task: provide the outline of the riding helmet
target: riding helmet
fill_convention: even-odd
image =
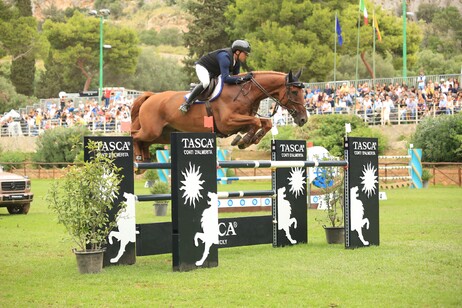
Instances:
[[[249,53],[251,52],[251,48],[249,43],[245,40],[235,40],[232,44],[232,51],[233,53],[238,50],[241,51]]]

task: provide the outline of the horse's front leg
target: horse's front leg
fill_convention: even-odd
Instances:
[[[260,119],[262,127],[257,131],[252,140],[252,144],[258,144],[265,135],[270,131],[272,127],[272,123],[270,119]]]
[[[225,127],[232,131],[236,131],[237,130],[241,131],[241,129],[245,127],[249,127],[249,128],[244,136],[238,136],[233,140],[232,145],[238,145],[242,149],[247,147],[252,144],[252,141],[256,132],[261,128],[262,124],[259,118],[253,116],[236,114],[231,116],[223,123]]]

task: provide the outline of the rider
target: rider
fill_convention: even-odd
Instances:
[[[188,99],[178,108],[184,115],[195,101],[198,95],[208,87],[211,79],[221,75],[224,83],[231,84],[239,84],[249,80],[252,78],[252,74],[250,73],[243,77],[238,77],[230,76],[239,74],[241,63],[245,62],[251,50],[250,44],[244,40],[237,40],[232,43],[231,48],[226,48],[213,51],[201,57],[196,63],[196,73],[200,81],[200,82],[192,91]]]

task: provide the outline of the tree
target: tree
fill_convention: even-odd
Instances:
[[[169,90],[187,90],[187,82],[182,69],[177,59],[163,57],[151,49],[153,48],[143,48],[139,59],[135,74],[123,81],[120,85],[129,88],[144,91],[150,91],[159,92]]]
[[[214,50],[230,46],[230,41],[225,29],[228,24],[224,18],[215,18],[223,15],[230,1],[216,0],[209,0],[202,3],[190,0],[187,4],[187,11],[193,16],[193,20],[189,25],[189,31],[184,34],[184,46],[188,48],[188,56],[184,59],[185,70],[191,81],[196,81],[194,66],[194,62],[203,55]]]
[[[0,76],[0,115],[13,109],[19,109],[17,108],[33,105],[37,100],[32,97],[28,97],[21,94],[17,94],[14,88],[9,79],[3,78],[5,77]]]
[[[318,2],[287,0],[273,0],[263,1],[241,0],[230,5],[225,14],[231,25],[227,30],[231,37],[246,37],[251,43],[254,49],[248,63],[258,69],[286,71],[301,67],[305,68],[301,79],[316,81],[325,80],[333,68],[335,32],[334,28],[335,12],[339,12],[344,43],[336,52],[340,55],[357,55],[357,29],[359,14],[358,1],[354,0],[345,1],[333,0]],[[376,49],[377,53],[383,55],[392,54],[394,59],[401,59],[402,51],[402,24],[400,18],[385,14],[380,7],[375,7],[375,13],[380,23],[383,39]],[[410,65],[416,61],[414,55],[418,50],[420,39],[418,26],[410,23],[408,27],[408,61]],[[360,32],[360,53],[372,52],[373,41],[372,14],[370,13],[370,22],[368,26],[361,23]],[[365,2],[369,12],[373,12],[373,8],[371,3]],[[401,65],[398,60],[394,64],[395,68],[399,69]]]
[[[34,91],[35,61],[36,56],[46,50],[47,46],[46,41],[43,40],[37,30],[37,22],[32,15],[32,10],[30,0],[17,0],[17,7],[13,7],[2,4],[0,6],[0,48],[1,50],[0,55],[10,55],[12,61],[10,78],[18,93],[24,94],[29,96],[33,95]]]
[[[64,23],[47,20],[43,26],[43,30],[51,45],[50,52],[46,65],[51,66],[59,66],[62,72],[62,76],[66,82],[73,82],[74,86],[79,85],[81,90],[86,91],[92,86],[96,86],[95,76],[97,78],[99,71],[99,32],[100,34],[99,26],[100,22],[99,18],[86,17],[81,13],[76,11],[73,16]],[[116,76],[121,79],[134,73],[139,53],[137,36],[134,31],[129,29],[116,27],[109,22],[104,22],[104,44],[111,45],[112,49],[104,51],[104,72]],[[52,79],[46,82],[54,82]],[[62,90],[69,91],[69,89],[60,89]]]
[[[446,62],[454,57],[462,54],[462,18],[461,14],[457,8],[451,6],[443,8],[432,8],[433,12],[430,14],[427,13],[427,6],[421,5],[419,7],[418,16],[424,18],[426,23],[422,22],[422,26],[425,30],[422,46],[424,50],[430,50],[436,54],[442,54]],[[454,67],[451,73],[457,73],[462,63],[460,63]],[[427,21],[431,19],[431,23]]]

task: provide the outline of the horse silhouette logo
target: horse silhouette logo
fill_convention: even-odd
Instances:
[[[290,218],[292,211],[290,202],[284,198],[286,197],[285,190],[286,192],[286,186],[278,189],[277,197],[278,199],[277,210],[277,214],[278,230],[284,230],[287,238],[292,245],[298,242],[292,238],[290,232],[290,228],[293,224],[295,229],[297,227],[297,221],[295,217]]]
[[[136,195],[129,193],[124,193],[123,195],[126,200],[127,207],[121,211],[120,211],[116,219],[117,227],[118,231],[110,231],[108,238],[109,244],[112,245],[114,236],[120,243],[120,247],[118,253],[116,257],[110,259],[110,263],[117,263],[124,253],[126,245],[131,242],[134,243],[136,240],[136,234],[140,233],[136,229],[135,204],[137,199]]]
[[[201,225],[203,232],[197,232],[194,237],[194,241],[196,248],[199,244],[198,240],[201,240],[204,244],[204,251],[201,259],[195,262],[195,266],[202,266],[209,254],[210,248],[213,244],[218,244],[219,242],[218,210],[218,195],[212,192],[208,192],[208,196],[211,200],[207,202],[210,206],[203,211],[201,221]]]
[[[350,188],[350,198],[351,220],[351,231],[357,231],[359,238],[364,245],[369,245],[369,242],[364,239],[362,232],[362,228],[366,225],[366,229],[369,229],[369,222],[368,218],[364,218],[364,207],[362,201],[358,199],[359,195],[358,192],[359,190],[357,186]]]

